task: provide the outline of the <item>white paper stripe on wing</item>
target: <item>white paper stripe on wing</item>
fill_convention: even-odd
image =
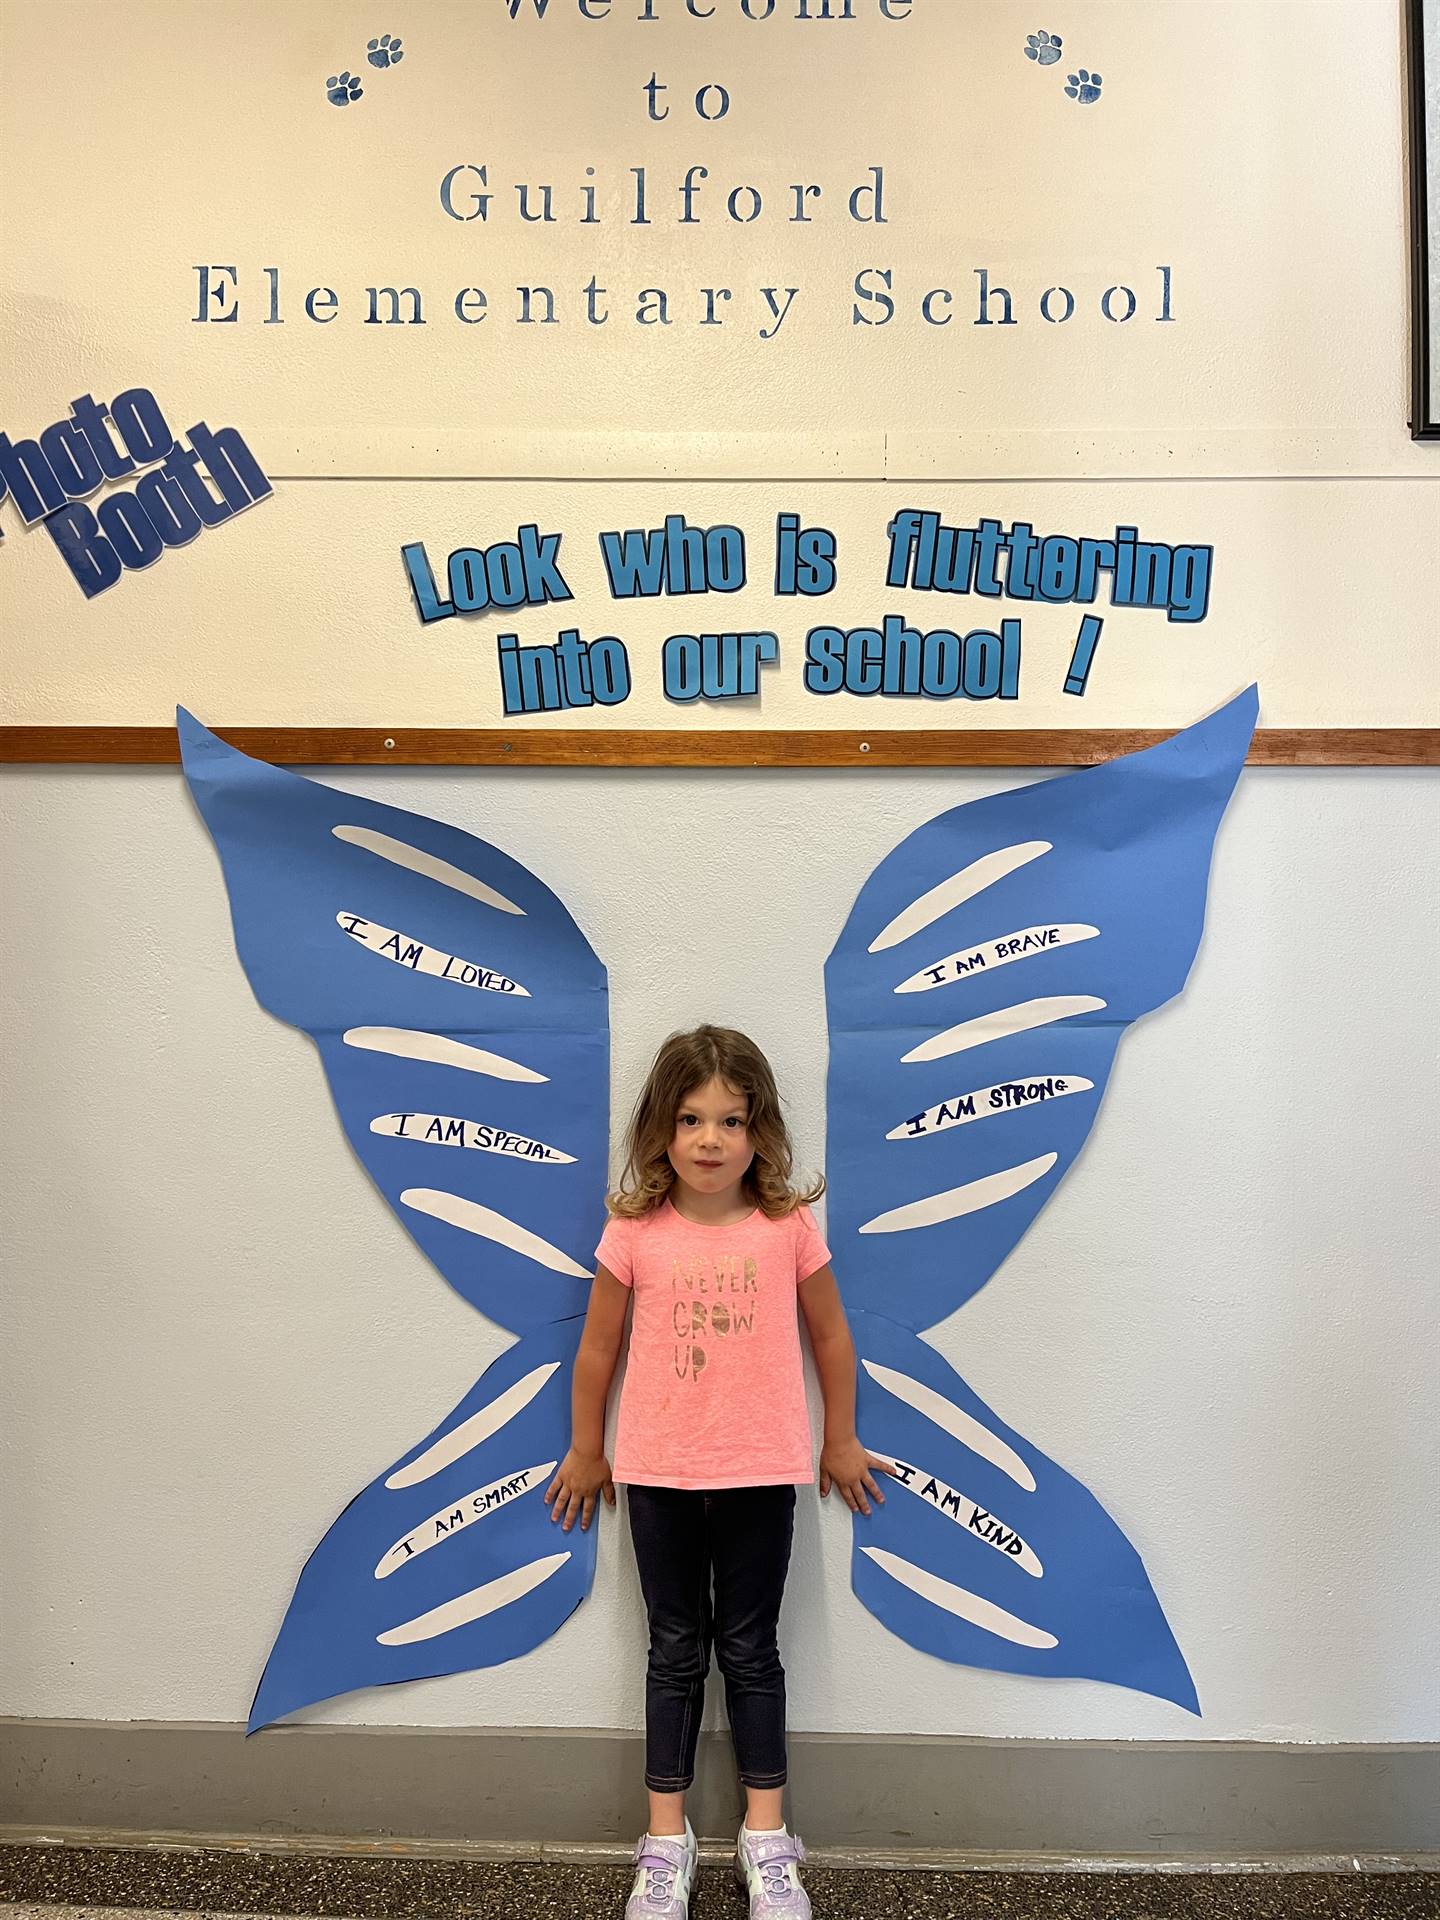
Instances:
[[[478,878],[442,859],[392,836],[362,827],[343,824],[331,828],[334,836],[395,864],[453,889],[481,903],[513,915],[524,915],[524,909]]]
[[[350,1046],[430,1064],[444,1065],[526,1085],[547,1083],[548,1077],[500,1054],[439,1034],[395,1027],[371,1026],[348,1029],[342,1036],[344,1043]]]
[[[1012,1560],[1032,1577],[1043,1578],[1044,1568],[1035,1551],[1017,1531],[992,1510],[986,1508],[921,1467],[871,1449],[878,1458],[887,1459],[897,1470],[893,1479],[967,1532]]]
[[[1097,937],[1100,929],[1086,923],[1064,923],[1029,926],[952,952],[916,971],[892,990],[897,994],[927,992],[1056,949]]]
[[[1014,1644],[1037,1649],[1051,1649],[1059,1644],[1057,1637],[978,1595],[941,1578],[899,1556],[880,1548],[862,1547],[862,1551],[895,1580],[922,1598],[956,1616]]]
[[[553,1460],[503,1477],[461,1497],[419,1523],[387,1549],[374,1569],[374,1579],[383,1579],[432,1547],[451,1538],[474,1521],[485,1518],[537,1486],[558,1464]]]
[[[1041,997],[999,1009],[953,1026],[927,1039],[902,1056],[902,1063],[927,1062],[1084,1013],[1104,1010],[1107,1002],[1091,995]]]
[[[371,1133],[435,1145],[482,1151],[539,1164],[575,1164],[575,1157],[542,1141],[514,1133],[495,1124],[456,1116],[429,1114],[411,1110],[378,1115],[370,1123]]]
[[[401,1191],[400,1201],[415,1210],[506,1247],[560,1274],[577,1278],[593,1278],[592,1272],[548,1241],[504,1215],[479,1203],[443,1190],[415,1188]]]
[[[549,1579],[572,1556],[565,1552],[534,1561],[379,1634],[376,1638],[379,1644],[391,1646],[408,1645],[433,1638],[470,1623],[522,1598]]]
[[[516,980],[482,964],[434,947],[406,933],[374,922],[352,911],[337,912],[336,921],[346,935],[378,956],[413,972],[477,990],[529,998],[529,992]]]
[[[408,1488],[427,1480],[479,1445],[506,1424],[532,1401],[558,1369],[559,1361],[537,1366],[454,1428],[439,1437],[415,1459],[393,1471],[384,1482],[388,1489]]]
[[[1000,849],[983,856],[918,897],[893,918],[871,942],[868,951],[874,953],[890,948],[909,938],[945,914],[1016,870],[1051,850],[1052,843],[1036,840]]]
[[[900,1232],[927,1227],[969,1214],[1008,1199],[1043,1177],[1057,1162],[1058,1154],[1051,1152],[956,1187],[921,1198],[876,1216],[857,1228],[861,1234]]]
[[[861,1362],[865,1371],[878,1385],[944,1430],[970,1450],[996,1466],[1026,1492],[1035,1492],[1037,1483],[1027,1463],[1009,1444],[944,1395],[902,1372],[866,1359]]]
[[[1018,1111],[1057,1098],[1093,1090],[1094,1083],[1081,1075],[1051,1075],[1022,1077],[956,1095],[908,1119],[886,1133],[886,1140],[926,1138],[955,1126],[1007,1112]]]

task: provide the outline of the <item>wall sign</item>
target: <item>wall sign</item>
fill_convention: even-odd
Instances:
[[[8,498],[26,527],[41,523],[87,599],[116,584],[124,572],[151,567],[170,548],[187,546],[202,533],[269,495],[273,490],[244,439],[233,426],[213,431],[202,420],[188,428],[188,442],[171,431],[152,391],[133,386],[105,405],[88,393],[71,402],[68,417],[54,422],[32,439],[0,433],[0,502]],[[94,509],[85,502],[104,491]]]
[[[1047,20],[933,0],[504,0],[361,29],[346,4],[180,0],[11,0],[0,165],[15,184],[0,305],[0,421],[14,449],[50,434],[49,490],[12,462],[0,508],[0,563],[19,641],[0,701],[1,752],[16,756],[100,751],[173,754],[168,715],[187,700],[224,728],[267,728],[266,751],[312,755],[464,754],[598,754],[623,736],[776,734],[811,742],[816,734],[936,735],[961,757],[1006,731],[1019,758],[1106,757],[1123,734],[1154,739],[1258,679],[1267,695],[1257,752],[1279,759],[1427,758],[1434,749],[1440,573],[1430,449],[1407,435],[1391,338],[1406,310],[1404,235],[1371,214],[1393,196],[1395,43],[1375,31],[1370,0],[1334,0],[1325,39],[1245,0],[1174,9],[1108,0]],[[69,131],[49,109],[56,72],[104,70],[90,137],[106,158],[79,250],[74,246]],[[152,126],[180,153],[207,150],[217,87],[245,169],[172,168],[157,215]],[[113,422],[141,381],[178,437],[168,453],[153,420],[135,474],[93,477],[87,462],[130,453]],[[1317,150],[1311,101],[1332,95],[1334,45],[1345,44],[1348,80]],[[110,409],[105,452],[88,438],[77,395]],[[1428,0],[1415,0],[1415,48],[1430,44]],[[1260,141],[1264,166],[1233,168]]]

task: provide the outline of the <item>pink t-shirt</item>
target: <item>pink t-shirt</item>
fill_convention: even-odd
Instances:
[[[643,1219],[610,1218],[597,1251],[597,1260],[634,1292],[634,1314],[612,1468],[615,1482],[683,1488],[712,1488],[813,1482],[815,1476],[798,1326],[797,1286],[829,1262],[830,1255],[808,1206],[776,1220],[757,1210],[733,1226],[702,1225],[683,1218],[668,1200]]]

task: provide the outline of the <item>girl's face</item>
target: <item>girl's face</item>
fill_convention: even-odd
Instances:
[[[689,1188],[712,1199],[736,1191],[755,1154],[747,1132],[748,1100],[716,1077],[706,1083],[691,1090],[681,1101],[667,1154],[678,1178]]]

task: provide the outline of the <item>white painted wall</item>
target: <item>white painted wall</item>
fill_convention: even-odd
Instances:
[[[1197,1679],[1206,1718],[1095,1683],[1036,1681],[949,1667],[886,1635],[848,1591],[849,1519],[841,1507],[803,1499],[782,1631],[795,1729],[1031,1736],[1401,1741],[1440,1738],[1434,1607],[1440,1581],[1435,951],[1440,930],[1440,787],[1419,771],[1249,770],[1221,833],[1206,937],[1186,996],[1128,1036],[1097,1129],[1075,1172],[999,1276],[934,1337],[992,1406],[1090,1486],[1140,1546]],[[453,1403],[505,1342],[429,1269],[350,1156],[309,1043],[255,1006],[234,955],[219,865],[175,770],[4,768],[0,1008],[5,1055],[3,1244],[0,1715],[240,1720],[301,1562],[337,1510]],[[823,959],[864,874],[899,837],[944,807],[1028,775],[329,771],[326,780],[488,835],[559,890],[611,968],[617,1116],[666,1029],[705,1018],[746,1026],[773,1053],[805,1164],[823,1157]],[[510,1667],[357,1695],[306,1717],[391,1724],[640,1726],[645,1624],[621,1510],[604,1524],[595,1594],[549,1644]]]

